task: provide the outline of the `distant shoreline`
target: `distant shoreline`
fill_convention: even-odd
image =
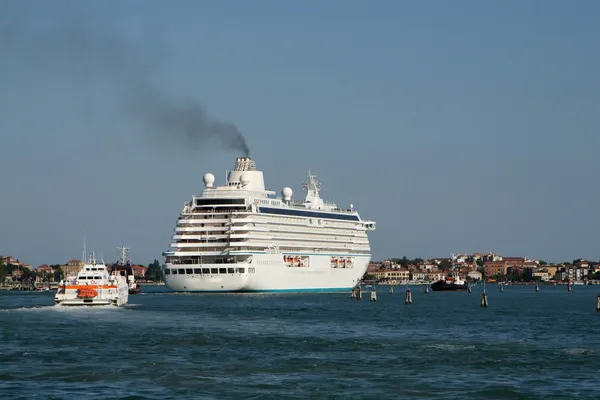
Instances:
[[[568,282],[559,281],[555,282],[541,281],[537,282],[533,281],[522,282],[512,281],[507,282],[486,282],[486,285],[522,286],[533,286],[537,285],[556,286],[568,286]],[[377,286],[419,286],[430,285],[435,282],[427,282],[415,281],[391,283],[382,281],[382,282],[373,281],[369,280],[361,281],[361,285],[371,285],[375,284]],[[577,281],[571,282],[571,286],[593,286],[600,285],[600,281],[596,280],[591,280],[587,284],[583,281]],[[471,281],[468,283],[472,286],[483,286],[483,281],[479,280]]]
[[[27,288],[26,291],[36,291],[36,289],[48,287],[52,290],[57,290],[59,283],[57,282],[47,282],[41,283],[37,282],[33,285],[27,284],[20,282],[14,282],[11,284],[0,284],[0,290],[21,290],[21,288]],[[163,286],[166,284],[163,282],[137,282],[142,286]]]

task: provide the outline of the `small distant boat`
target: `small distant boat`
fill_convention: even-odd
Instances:
[[[123,246],[118,248],[121,252],[121,256],[111,267],[112,272],[117,272],[127,280],[128,286],[129,294],[139,294],[141,291],[141,285],[135,280],[135,276],[130,259],[128,253],[129,248]]]
[[[468,285],[465,281],[460,279],[457,274],[453,276],[449,276],[445,279],[440,280],[435,282],[431,285],[431,291],[464,291],[468,290]]]
[[[75,277],[70,277],[60,282],[57,292],[55,296],[56,305],[71,306],[110,305],[120,306],[125,305],[128,301],[128,285],[126,279],[116,272],[109,274],[108,268],[103,261],[97,261],[93,254]]]

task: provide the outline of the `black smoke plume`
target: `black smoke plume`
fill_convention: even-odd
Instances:
[[[61,9],[58,17],[41,27],[33,24],[26,7],[10,7],[18,5],[17,1],[0,6],[0,59],[17,57],[38,67],[46,79],[52,79],[52,68],[45,70],[45,64],[61,65],[74,77],[85,80],[98,79],[111,84],[117,89],[116,104],[121,106],[127,115],[137,119],[152,134],[191,149],[205,148],[216,143],[227,149],[236,150],[249,157],[249,148],[243,135],[234,124],[219,120],[209,115],[202,105],[193,100],[175,101],[150,78],[157,67],[165,62],[165,52],[156,46],[151,55],[144,57],[139,49],[126,43],[123,38],[91,29],[84,18],[72,9]],[[86,90],[87,85],[81,85],[81,91]]]

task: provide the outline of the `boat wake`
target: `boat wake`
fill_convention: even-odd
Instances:
[[[0,309],[0,312],[30,312],[50,310],[54,308],[56,306],[52,305],[45,305],[43,306],[37,305],[35,306],[28,307],[24,307],[6,308]]]
[[[117,310],[120,308],[113,305],[105,305],[83,306],[70,306],[58,305],[39,305],[28,307],[22,307],[8,308],[0,309],[0,312],[46,312],[50,311],[59,312],[82,312],[80,311],[90,312],[91,309],[104,310]]]

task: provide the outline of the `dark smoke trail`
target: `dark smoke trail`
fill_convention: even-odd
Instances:
[[[97,34],[87,27],[84,20],[71,10],[59,13],[63,16],[51,26],[37,30],[27,26],[30,20],[23,8],[10,11],[10,7],[2,7],[3,14],[0,20],[0,57],[8,59],[12,56],[23,58],[24,54],[42,70],[47,63],[59,63],[74,77],[78,77],[88,81],[94,77],[106,80],[119,90],[118,102],[128,115],[139,120],[154,135],[193,149],[219,143],[222,147],[239,151],[245,156],[249,156],[249,149],[244,136],[234,124],[221,121],[210,116],[201,105],[193,101],[185,102],[175,102],[149,78],[150,73],[156,66],[161,57],[155,57],[147,63],[135,48],[126,45],[123,39],[114,36]],[[86,85],[80,85],[83,91]],[[45,75],[48,80],[53,78]]]
[[[250,151],[245,139],[235,125],[217,120],[209,116],[201,105],[191,101],[187,104],[175,104],[154,87],[143,82],[135,89],[134,96],[132,114],[147,122],[159,131],[169,133],[178,140],[183,141],[192,146],[202,145],[207,140],[217,139],[227,148],[239,150],[247,157]]]

